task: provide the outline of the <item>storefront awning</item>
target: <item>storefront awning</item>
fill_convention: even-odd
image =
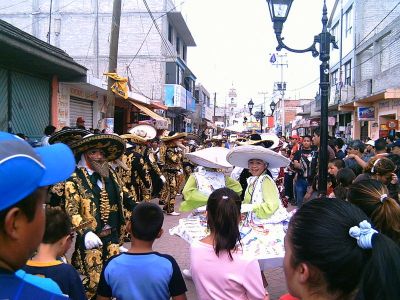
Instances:
[[[163,104],[158,102],[152,101],[150,105],[151,105],[151,107],[155,109],[165,110],[169,109],[167,108],[169,107]]]
[[[126,100],[128,101],[142,112],[147,115],[154,120],[155,120],[155,124],[154,124],[157,129],[167,129],[168,127],[168,119],[164,118],[148,108],[129,99]]]
[[[153,119],[159,121],[163,121],[168,122],[166,121],[168,120],[163,117],[152,111],[148,108],[131,100],[128,99],[129,102],[136,107],[142,112],[144,113]]]

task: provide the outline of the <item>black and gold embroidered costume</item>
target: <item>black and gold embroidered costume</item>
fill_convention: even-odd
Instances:
[[[160,160],[163,164],[162,171],[166,179],[164,186],[161,192],[161,199],[165,204],[163,208],[164,212],[170,213],[174,212],[174,205],[176,201],[176,196],[178,192],[178,188],[179,177],[182,173],[182,151],[178,147],[173,144],[168,143],[160,147]]]
[[[123,206],[123,196],[122,183],[114,171],[110,170],[110,178],[101,178],[96,172],[90,175],[86,168],[82,167],[77,169],[65,183],[65,208],[71,219],[74,226],[77,227],[84,222],[89,223],[85,228],[78,230],[75,248],[72,258],[72,263],[84,277],[83,282],[87,292],[88,298],[95,294],[103,264],[108,258],[119,253],[119,247],[122,243],[121,239],[125,233],[125,212],[133,208]],[[90,231],[94,232],[102,241],[103,247],[87,250],[84,244],[84,240],[85,234]],[[102,188],[99,187],[98,181],[102,182]]]

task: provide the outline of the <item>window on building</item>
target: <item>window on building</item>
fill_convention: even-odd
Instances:
[[[350,60],[344,64],[345,77],[345,81],[344,83],[345,85],[349,85],[350,87],[351,83],[351,60]]]
[[[352,34],[353,17],[352,6],[350,6],[348,10],[345,13],[345,35],[346,37]]]
[[[183,59],[186,63],[187,57],[187,46],[185,45],[183,45]]]
[[[172,24],[168,24],[168,39],[171,44],[173,43],[173,29],[171,25]]]
[[[331,75],[331,84],[332,88],[334,86],[338,83],[338,70],[336,70],[332,72]]]
[[[178,56],[180,53],[180,41],[179,37],[176,37],[176,49]]]
[[[177,67],[177,84],[182,85],[183,83],[183,75],[184,71],[183,68],[181,68],[178,64]]]
[[[335,37],[335,41],[338,42],[340,37],[339,26],[339,21],[337,21],[332,28],[331,32],[334,37]],[[330,49],[333,49],[333,45],[331,45],[332,48]]]

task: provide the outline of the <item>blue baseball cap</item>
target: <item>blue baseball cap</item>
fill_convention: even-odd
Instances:
[[[76,166],[73,154],[69,147],[64,144],[57,144],[43,147],[33,148],[24,140],[12,134],[4,132],[0,132],[0,211],[1,211],[17,203],[40,187],[47,186],[67,179],[73,172]]]
[[[393,144],[391,144],[387,146],[391,148],[396,147],[400,147],[400,140],[397,140],[392,143]]]

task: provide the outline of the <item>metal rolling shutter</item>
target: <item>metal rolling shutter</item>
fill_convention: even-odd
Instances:
[[[16,72],[11,72],[11,109],[12,113],[11,118],[12,130],[16,133],[22,132],[31,138],[39,139],[43,134],[45,127],[50,124],[50,80],[43,79]]]
[[[78,117],[82,117],[85,121],[85,125],[86,129],[93,128],[93,103],[94,102],[78,98],[72,97],[70,99],[70,126],[72,127],[76,125],[76,121]]]
[[[7,71],[4,69],[0,69],[0,130],[3,131],[7,131],[8,129],[8,84]]]

